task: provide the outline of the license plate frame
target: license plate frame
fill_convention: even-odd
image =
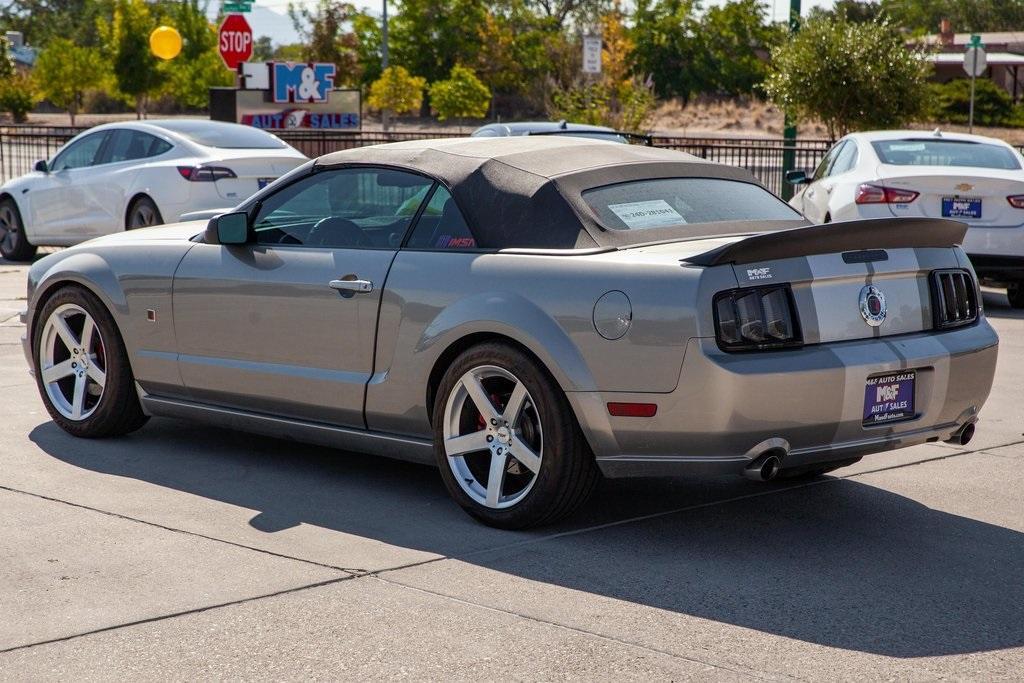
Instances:
[[[982,198],[949,197],[942,197],[941,213],[942,217],[951,218],[971,218],[978,219],[982,218],[983,208],[983,202]]]
[[[918,416],[915,411],[916,395],[916,370],[902,370],[898,371],[870,376],[866,379],[862,420],[862,424],[866,427],[883,425],[913,419]]]

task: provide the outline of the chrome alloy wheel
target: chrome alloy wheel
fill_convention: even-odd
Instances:
[[[55,309],[46,321],[40,338],[39,361],[42,383],[52,404],[63,417],[77,421],[87,419],[99,405],[104,392],[107,366],[104,341],[99,330],[90,314],[76,304],[65,304]]]
[[[497,366],[483,365],[466,372],[458,381],[449,396],[445,409],[443,429],[444,447],[448,464],[460,486],[475,502],[492,509],[509,508],[524,499],[536,482],[543,456],[543,433],[539,414],[533,400],[524,384],[510,372]]]
[[[0,244],[8,253],[15,249],[19,227],[17,218],[12,207],[5,202],[0,208]]]

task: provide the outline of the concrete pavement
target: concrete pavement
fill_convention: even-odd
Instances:
[[[1016,679],[1024,672],[1024,317],[1009,309],[1002,294],[987,293],[985,303],[1002,340],[999,374],[973,443],[964,449],[939,443],[870,457],[834,476],[801,485],[759,484],[738,478],[604,482],[583,513],[555,527],[527,533],[500,532],[475,524],[450,502],[434,469],[166,420],[156,420],[128,438],[99,441],[74,440],[50,423],[22,358],[16,312],[23,306],[25,266],[0,263],[0,679],[381,679],[761,679],[909,678]]]

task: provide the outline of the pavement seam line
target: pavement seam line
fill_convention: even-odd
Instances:
[[[130,627],[148,624],[179,617],[198,614],[217,609],[240,605],[264,599],[271,598],[331,585],[341,582],[361,578],[357,575],[345,575],[321,581],[245,598],[179,611],[112,625],[59,637],[0,649],[0,655],[36,647],[64,642],[88,636],[100,634]]]
[[[370,577],[393,586],[438,597],[468,606],[522,619],[615,643],[701,665],[762,679],[763,677],[754,672],[714,663],[668,651],[562,623],[545,619],[524,613],[484,604],[432,590],[388,579],[378,575]]]
[[[115,518],[201,539],[263,554],[281,559],[290,560],[323,568],[343,572],[351,576],[360,576],[366,574],[366,570],[354,568],[346,568],[338,566],[276,552],[187,530],[176,528],[110,511],[41,494],[0,485],[0,491],[6,491],[90,511]]]

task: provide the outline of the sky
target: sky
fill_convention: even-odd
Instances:
[[[298,41],[298,37],[287,14],[287,9],[290,1],[311,6],[315,5],[316,0],[255,0],[252,14],[247,17],[253,29],[254,35],[258,37],[264,35],[270,36],[275,44],[285,44]],[[785,21],[788,16],[790,0],[764,0],[772,16],[775,21]],[[802,12],[805,16],[811,7],[831,7],[835,0],[802,0]],[[704,7],[725,4],[726,0],[703,0]],[[367,6],[379,11],[380,2],[364,2],[354,3],[360,6]],[[390,2],[392,8],[395,2]]]

